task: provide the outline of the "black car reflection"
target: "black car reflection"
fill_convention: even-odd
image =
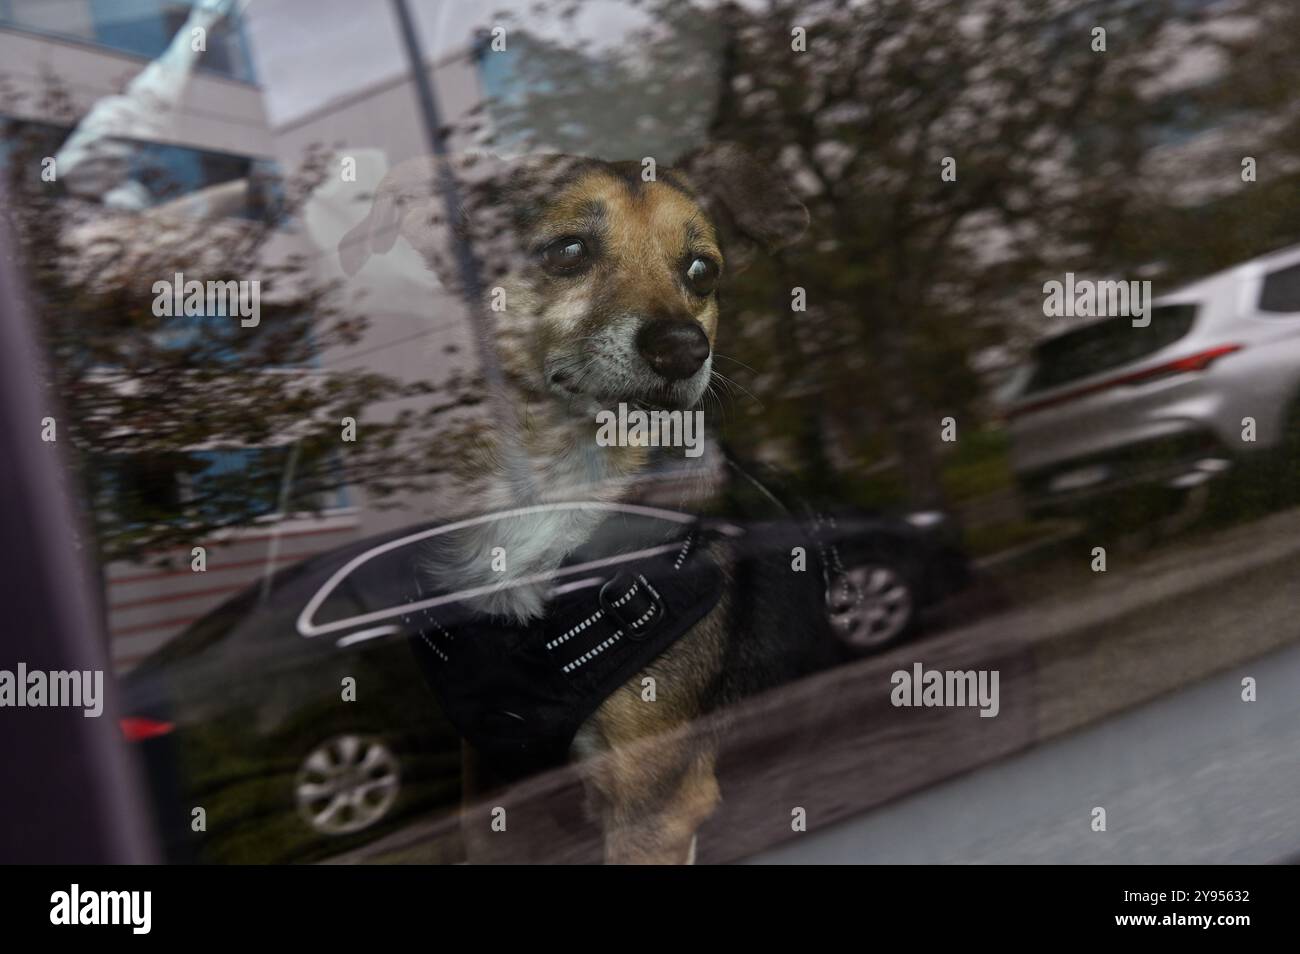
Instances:
[[[168,855],[173,861],[238,862],[316,861],[354,848],[414,821],[453,811],[460,796],[460,742],[414,665],[404,621],[412,569],[422,546],[447,523],[417,525],[350,544],[292,566],[245,590],[199,621],[124,677],[125,731],[144,755]],[[821,520],[818,587],[825,596],[828,662],[887,647],[915,632],[923,611],[967,583],[968,572],[947,517],[937,513],[897,517],[843,512]],[[722,532],[747,540],[747,551],[788,559],[792,533],[805,531],[807,523],[788,514],[741,521],[713,519]],[[676,527],[695,516],[660,508],[581,503],[608,511],[601,533],[643,538],[646,524]],[[459,845],[447,844],[431,849],[441,860],[458,860]]]

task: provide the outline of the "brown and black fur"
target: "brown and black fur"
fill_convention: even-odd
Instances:
[[[649,458],[646,447],[597,447],[595,412],[624,402],[663,409],[692,409],[704,396],[721,317],[716,286],[703,295],[685,273],[698,257],[733,275],[753,249],[778,247],[796,239],[807,225],[807,212],[774,175],[732,146],[707,149],[677,170],[661,170],[646,182],[642,164],[550,155],[509,161],[490,157],[461,157],[447,166],[428,158],[395,167],[380,185],[369,214],[340,244],[341,260],[350,275],[402,235],[420,252],[446,285],[465,292],[465,272],[457,269],[457,242],[472,250],[480,266],[481,293],[507,395],[498,395],[493,427],[465,467],[473,509],[487,514],[531,504],[581,500],[619,501]],[[732,593],[632,681],[609,697],[582,727],[573,745],[610,862],[682,863],[693,860],[696,831],[719,803],[715,739],[689,731],[693,723],[770,666],[758,656],[787,637],[781,615],[797,609],[787,599],[770,619],[755,611],[752,593],[742,613],[733,591],[757,582],[737,578],[730,553],[716,553],[732,579]],[[430,557],[427,572],[449,591],[500,584],[481,600],[481,611],[524,621],[544,612],[543,590],[512,581],[553,569],[594,530],[591,515],[534,516],[453,538]],[[671,379],[656,371],[660,351],[644,351],[644,328],[696,325],[707,339],[709,355],[697,371]],[[586,252],[581,269],[556,272],[554,245],[577,237]],[[438,189],[451,170],[460,188],[461,212],[448,223]],[[513,556],[508,580],[490,570],[490,552],[501,545]],[[649,705],[640,696],[643,675],[655,676],[658,700]],[[494,294],[505,308],[486,307]],[[471,756],[466,778],[477,775]],[[742,575],[764,572],[747,566]]]

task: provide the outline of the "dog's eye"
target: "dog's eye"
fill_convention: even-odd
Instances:
[[[686,270],[685,276],[687,284],[694,293],[702,296],[710,294],[715,288],[719,273],[718,266],[710,259],[703,257],[695,257],[690,262]]]
[[[552,242],[543,249],[541,254],[544,265],[550,270],[557,272],[567,272],[572,271],[586,264],[589,258],[589,254],[586,244],[580,239],[573,237],[567,237]]]

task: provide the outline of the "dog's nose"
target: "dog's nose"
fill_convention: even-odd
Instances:
[[[654,371],[665,378],[676,381],[687,378],[698,371],[710,354],[710,343],[698,322],[686,319],[659,318],[643,324],[636,336],[636,344],[639,351]]]

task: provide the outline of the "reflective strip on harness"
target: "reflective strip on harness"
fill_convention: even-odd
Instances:
[[[608,697],[688,631],[718,603],[724,587],[724,576],[707,547],[698,540],[700,529],[692,528],[679,547],[663,549],[652,556],[616,563],[589,585],[554,595],[543,617],[524,625],[480,615],[470,623],[452,627],[426,609],[402,617],[412,630],[411,646],[449,721],[475,746],[489,755],[524,760],[563,756],[582,722]],[[416,579],[409,602],[429,597]]]

